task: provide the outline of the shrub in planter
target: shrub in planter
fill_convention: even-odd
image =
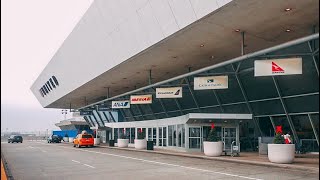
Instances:
[[[141,128],[139,129],[138,130],[137,139],[134,140],[135,148],[138,149],[146,149],[147,145],[147,140],[146,142],[145,136],[142,130],[142,128]]]
[[[216,136],[216,132],[214,128],[214,126],[212,123],[211,129],[209,133],[207,141],[205,141],[203,142],[204,150],[204,154],[208,156],[220,156],[222,153],[223,149],[223,145],[222,141],[220,141],[219,137]]]
[[[273,144],[268,144],[268,158],[270,162],[277,163],[292,163],[294,159],[295,153],[295,146],[289,134],[283,135],[282,128],[281,126],[277,126],[276,134],[273,141]]]
[[[120,137],[117,141],[118,147],[125,148],[123,147],[128,147],[129,141],[130,140],[126,138],[125,131],[121,133],[120,136]]]

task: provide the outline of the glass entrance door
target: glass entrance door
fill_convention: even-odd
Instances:
[[[231,149],[231,145],[233,141],[237,142],[236,129],[235,127],[224,127],[223,130],[223,135],[222,139],[224,143],[224,150],[226,151],[230,151]]]

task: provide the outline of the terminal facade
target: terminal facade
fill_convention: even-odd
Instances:
[[[179,1],[169,0],[109,1],[95,0],[49,63],[31,87],[33,93],[44,108],[55,108],[79,111],[91,128],[97,128],[104,142],[124,136],[132,143],[141,129],[146,139],[154,141],[155,147],[184,151],[202,151],[203,145],[212,124],[214,124],[226,150],[234,143],[240,146],[242,151],[255,151],[258,145],[258,137],[273,137],[277,126],[281,125],[285,133],[292,135],[298,151],[319,152],[319,1],[315,0],[264,1],[244,0],[183,0]]]

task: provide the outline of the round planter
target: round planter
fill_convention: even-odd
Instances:
[[[100,138],[94,138],[94,145],[99,145],[100,143]]]
[[[72,143],[73,143],[74,138],[73,137],[69,137],[68,141]]]
[[[65,142],[69,142],[69,137],[63,137],[63,141]]]
[[[134,141],[135,149],[146,149],[147,145],[147,143],[146,139],[135,139]]]
[[[128,147],[129,141],[129,139],[118,139],[117,142],[118,147],[123,148]]]
[[[268,157],[269,161],[275,163],[288,164],[293,162],[295,155],[295,145],[293,144],[268,144]]]
[[[222,141],[214,142],[205,141],[203,142],[204,150],[204,154],[207,156],[220,156],[222,153],[223,149],[223,145]]]

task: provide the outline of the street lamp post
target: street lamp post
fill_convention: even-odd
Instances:
[[[66,120],[66,118],[67,110],[65,109],[63,109],[61,113],[64,114],[64,120]]]

